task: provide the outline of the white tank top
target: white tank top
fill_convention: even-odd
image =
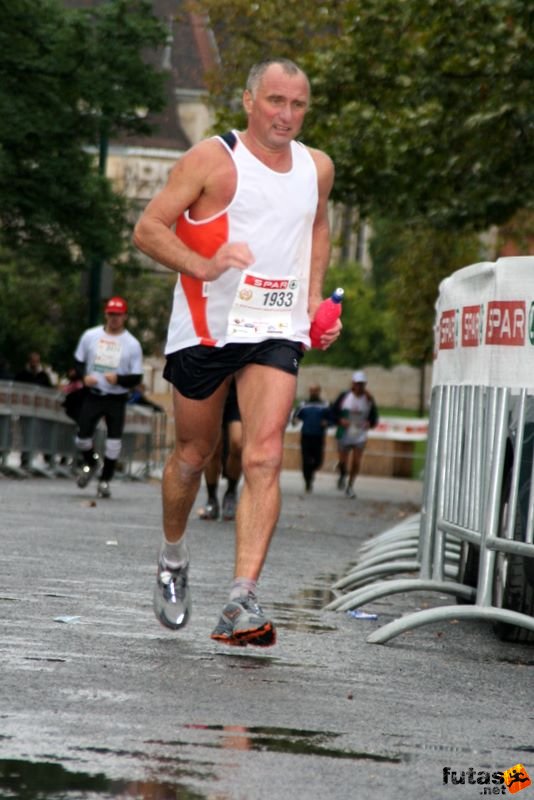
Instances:
[[[187,210],[177,221],[176,234],[191,249],[209,259],[224,242],[241,241],[248,244],[255,258],[254,265],[245,271],[230,269],[213,282],[207,282],[181,274],[177,279],[165,350],[166,354],[197,344],[221,347],[230,342],[252,343],[270,339],[282,338],[309,344],[308,294],[313,224],[318,202],[318,184],[316,167],[307,149],[301,143],[291,142],[292,167],[284,174],[272,170],[252,155],[235,132],[218,138],[234,161],[237,177],[235,195],[227,208],[214,216],[200,221],[191,219]]]

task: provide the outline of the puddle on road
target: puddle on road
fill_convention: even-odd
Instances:
[[[294,596],[294,600],[280,603],[275,602],[271,604],[276,614],[276,625],[281,629],[316,634],[330,633],[338,629],[335,625],[325,623],[316,613],[321,610],[334,599],[335,595],[329,588],[308,588],[299,590]],[[333,575],[320,576],[321,583],[324,579],[325,585],[332,585],[338,577]]]
[[[214,762],[191,759],[186,751],[190,748],[217,749],[231,751],[266,752],[300,756],[309,756],[358,761],[396,763],[404,760],[397,754],[362,752],[333,746],[340,733],[301,729],[258,726],[250,727],[235,725],[209,725],[192,723],[182,726],[187,735],[172,741],[146,740],[141,751],[118,750],[102,747],[72,748],[78,753],[89,753],[144,762],[148,770],[163,769],[167,774],[167,780],[135,780],[110,778],[104,772],[92,773],[67,770],[55,756],[45,756],[46,760],[34,762],[14,759],[0,759],[0,797],[6,800],[78,800],[89,796],[97,800],[128,799],[151,800],[202,800],[206,795],[185,785],[187,778],[200,780],[213,779]],[[127,767],[123,763],[123,772],[128,772]]]
[[[185,729],[204,732],[214,732],[221,735],[214,741],[187,742],[183,740],[163,741],[150,741],[146,743],[167,747],[192,746],[234,750],[274,752],[287,754],[320,756],[339,759],[364,760],[378,762],[400,763],[401,759],[397,754],[391,755],[349,750],[333,747],[328,744],[343,734],[340,733],[300,729],[256,726],[250,727],[233,725],[229,726],[197,724],[184,725]]]
[[[151,781],[135,781],[111,779],[101,773],[93,774],[67,771],[61,764],[46,761],[42,762],[32,762],[21,760],[0,760],[0,796],[6,800],[63,800],[87,797],[88,793],[99,798],[145,798],[151,800],[155,798],[179,800],[203,800],[205,796],[176,783]]]
[[[102,773],[93,774],[67,771],[61,764],[46,761],[40,762],[33,762],[21,760],[0,760],[0,796],[6,800],[78,800],[89,795],[100,799],[109,798],[138,798],[142,800],[204,800],[205,794],[200,794],[178,783],[151,781],[135,781],[111,779]]]

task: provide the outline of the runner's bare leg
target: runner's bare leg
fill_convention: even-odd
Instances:
[[[173,396],[175,425],[175,446],[164,467],[162,486],[163,514],[163,526],[165,538],[170,542],[177,542],[184,534],[188,518],[197,495],[204,469],[217,445],[220,434],[223,408],[228,387],[227,382],[218,388],[214,394],[204,400],[192,400],[183,396],[175,388]]]
[[[244,482],[238,506],[236,520],[236,546],[235,577],[258,579],[266,557],[279,516],[281,504],[280,475],[282,463],[284,434],[295,396],[297,377],[276,368],[252,364],[244,368],[237,376],[237,388],[243,428],[243,442],[242,463]]]

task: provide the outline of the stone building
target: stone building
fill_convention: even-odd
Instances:
[[[106,174],[112,180],[116,190],[133,201],[134,207],[143,208],[153,195],[164,185],[170,168],[187,149],[204,137],[212,122],[212,117],[206,101],[207,96],[204,75],[217,64],[218,54],[214,37],[200,18],[186,9],[183,0],[153,0],[154,14],[164,22],[168,30],[167,43],[154,57],[167,76],[166,86],[167,102],[163,112],[150,118],[154,128],[151,136],[127,135],[110,141],[106,162]],[[101,4],[102,0],[64,0],[65,6],[72,8],[90,8]]]

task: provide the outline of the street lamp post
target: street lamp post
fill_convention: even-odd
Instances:
[[[102,298],[102,278],[103,264],[102,259],[98,256],[93,256],[91,260],[89,279],[89,323],[90,327],[96,326],[100,318],[100,309]],[[107,126],[103,120],[100,125],[99,146],[98,171],[101,176],[105,177],[106,173],[107,161],[109,145],[109,140]]]

